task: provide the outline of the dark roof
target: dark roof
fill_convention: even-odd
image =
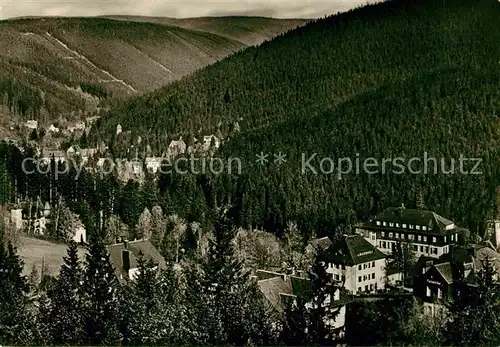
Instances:
[[[165,260],[158,251],[151,243],[149,240],[137,240],[124,243],[119,243],[107,246],[107,250],[109,254],[111,264],[113,265],[117,277],[121,280],[127,277],[128,275],[123,266],[123,251],[127,249],[130,253],[130,268],[136,268],[138,265],[138,261],[141,251],[144,260],[149,261],[151,260],[155,265],[162,269],[165,265]]]
[[[316,249],[318,249],[321,251],[323,251],[329,248],[333,243],[330,239],[329,237],[324,237],[322,238],[314,239],[310,241],[308,247],[307,246],[308,251]]]
[[[429,231],[440,233],[447,233],[456,228],[453,222],[431,211],[423,210],[409,209],[402,207],[391,207],[374,217],[368,222],[363,225],[368,226],[377,226],[376,221],[397,223],[401,224],[425,226],[429,229]],[[445,227],[449,227],[454,226],[450,229],[445,231]]]
[[[345,264],[350,266],[380,259],[388,257],[367,241],[360,235],[344,235],[339,241],[332,245],[323,253],[324,259],[336,263]]]

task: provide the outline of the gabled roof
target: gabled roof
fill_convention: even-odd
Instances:
[[[374,217],[366,224],[376,226],[376,221],[397,223],[401,224],[425,226],[434,232],[442,233],[449,232],[445,227],[452,228],[449,230],[455,230],[455,223],[441,216],[434,212],[425,210],[408,209],[403,207],[391,207]]]
[[[321,251],[324,251],[330,247],[333,243],[330,239],[329,237],[322,237],[324,238],[319,238],[311,240],[307,246],[306,249],[308,252],[318,249]]]
[[[128,275],[124,268],[123,259],[123,251],[128,250],[130,257],[130,268],[137,268],[139,258],[141,251],[144,260],[148,261],[152,260],[153,264],[162,269],[165,265],[165,260],[158,251],[151,243],[149,240],[137,240],[135,241],[120,243],[107,246],[107,250],[109,254],[111,262],[115,270],[115,273],[120,280],[127,277]]]
[[[345,264],[350,266],[367,262],[386,258],[387,256],[367,241],[360,235],[344,235],[340,240],[329,247],[323,254],[324,259],[336,263]]]

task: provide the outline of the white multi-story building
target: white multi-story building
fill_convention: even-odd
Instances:
[[[416,257],[425,256],[437,258],[450,251],[450,245],[458,241],[459,228],[451,221],[431,211],[408,209],[402,207],[396,208],[389,208],[356,228],[356,232],[361,235],[369,242],[383,252],[390,255],[398,243],[405,242],[411,243]]]
[[[385,284],[385,272],[387,255],[383,253],[366,240],[360,235],[344,235],[340,240],[328,248],[324,253],[324,258],[328,265],[327,272],[333,276],[333,279],[342,283],[345,290],[352,294],[371,293],[384,288]]]

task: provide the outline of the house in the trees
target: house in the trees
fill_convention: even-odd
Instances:
[[[206,152],[207,152],[213,148],[214,149],[218,149],[220,146],[220,139],[214,135],[210,135],[208,136],[204,136],[203,139],[203,151]]]
[[[442,255],[449,252],[450,246],[458,241],[459,234],[465,229],[458,228],[455,223],[431,211],[408,209],[403,206],[398,208],[389,208],[356,228],[356,232],[361,235],[369,242],[375,246],[381,251],[387,254],[391,254],[393,250],[399,242],[411,242],[416,258],[422,255],[438,258]]]
[[[379,250],[369,242],[365,240],[362,236],[356,234],[354,235],[345,235],[339,240],[330,246],[327,250],[323,252],[323,257],[328,264],[327,272],[332,275],[334,280],[338,281],[343,284],[345,290],[351,294],[372,293],[381,290],[385,287],[385,272],[387,255]]]
[[[25,125],[27,129],[34,130],[38,129],[38,121],[34,120],[28,120]]]
[[[165,260],[158,251],[151,243],[149,240],[140,239],[142,240],[128,241],[125,240],[122,242],[107,246],[107,250],[116,275],[119,281],[122,282],[128,279],[133,280],[138,272],[138,261],[142,255],[144,261],[152,261],[155,266],[155,268],[159,270],[165,267]]]
[[[415,267],[413,276],[413,293],[423,304],[426,313],[435,314],[446,309],[446,304],[453,300],[459,293],[464,294],[473,295],[474,291],[477,286],[476,277],[478,273],[483,267],[483,262],[488,260],[495,270],[495,276],[497,280],[500,276],[500,254],[488,246],[484,245],[476,245],[466,248],[464,247],[452,246],[449,253],[442,255],[439,259],[422,256],[418,261]]]
[[[161,166],[162,162],[162,158],[151,157],[147,157],[145,160],[146,168],[149,172],[153,173],[157,173],[159,170]]]
[[[58,150],[43,150],[40,159],[46,163],[50,163],[53,158],[56,162],[65,162],[66,160],[66,154],[64,151]]]
[[[164,157],[171,158],[186,153],[187,147],[186,143],[183,141],[182,136],[176,142],[175,140],[171,142],[167,150],[163,155]]]
[[[259,288],[264,298],[265,303],[270,309],[279,314],[283,313],[285,305],[289,299],[295,301],[298,296],[306,300],[306,307],[310,307],[312,298],[311,295],[310,281],[306,278],[269,271],[263,270],[257,270],[255,276]],[[345,325],[346,305],[346,301],[341,289],[337,287],[332,295],[326,299],[324,305],[328,305],[331,310],[338,313],[335,319],[327,321],[327,324],[342,335]]]

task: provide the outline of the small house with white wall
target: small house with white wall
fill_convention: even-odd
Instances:
[[[345,290],[351,294],[373,293],[384,288],[386,280],[386,276],[385,272],[387,255],[383,253],[359,235],[344,235],[340,240],[336,242],[323,252],[323,257],[328,265],[327,272],[333,276],[333,279],[343,284]]]

